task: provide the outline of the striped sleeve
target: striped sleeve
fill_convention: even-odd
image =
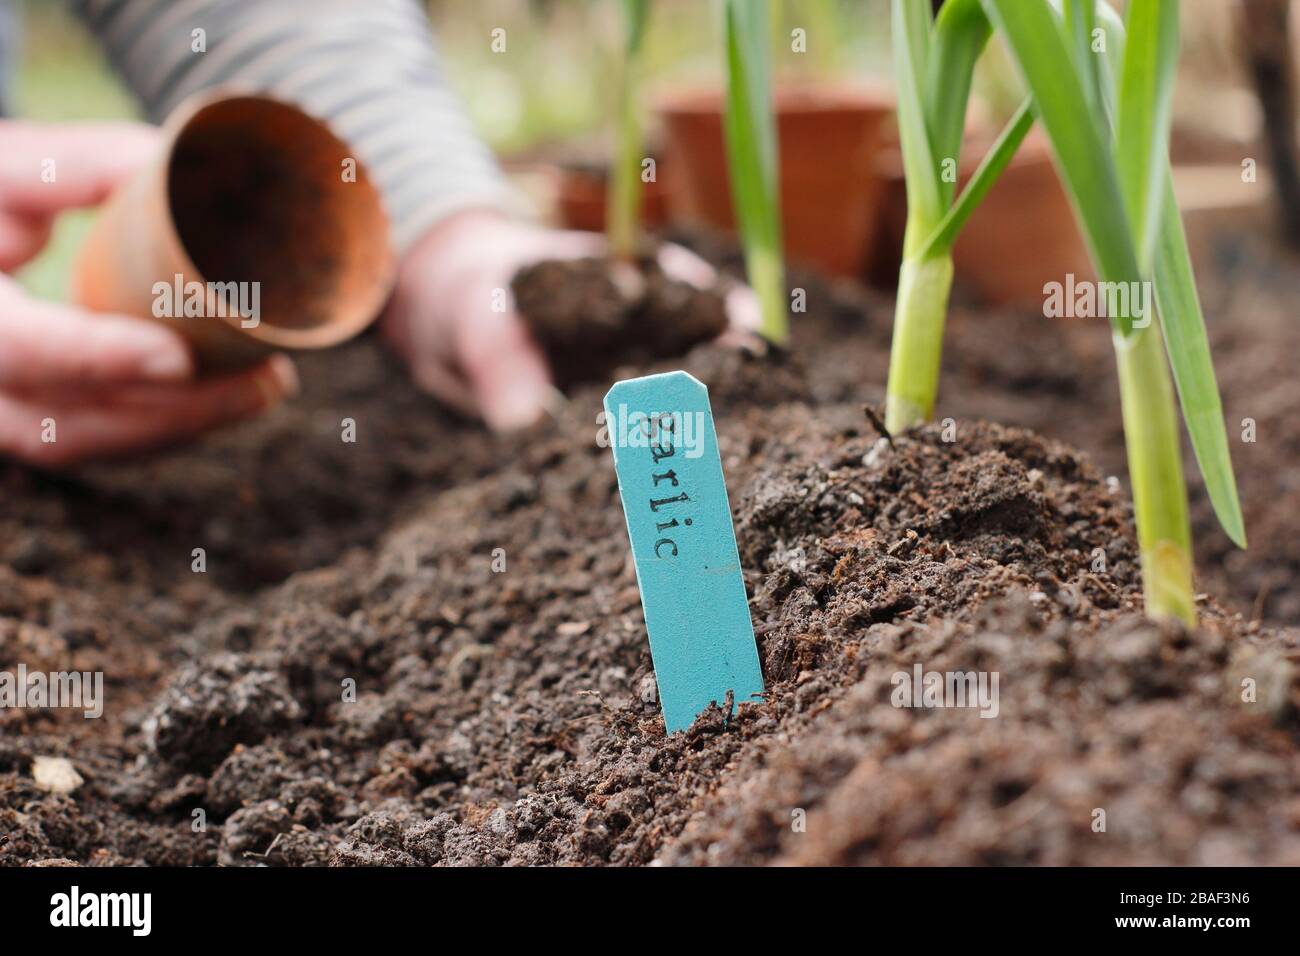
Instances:
[[[490,151],[477,137],[463,109],[447,83],[425,15],[415,0],[75,0],[74,7],[101,41],[111,61],[156,121],[163,118],[189,95],[211,87],[229,85],[282,98],[327,123],[356,151],[379,185],[394,225],[394,244],[403,251],[436,222],[460,209],[486,207],[518,212],[526,206],[507,183]]]

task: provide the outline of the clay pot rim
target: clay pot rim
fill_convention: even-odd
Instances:
[[[1008,165],[1011,170],[1054,163],[1051,145],[1045,134],[1035,126],[1028,134]],[[961,174],[972,174],[995,141],[996,131],[967,135],[963,140]],[[876,160],[877,171],[886,180],[902,181],[903,177],[903,166],[901,150],[897,143],[882,145]]]
[[[773,93],[777,113],[830,116],[893,114],[897,100],[887,86],[870,83],[840,83],[809,81],[785,83],[775,87]],[[655,96],[652,102],[656,112],[665,117],[697,117],[718,115],[725,99],[722,86],[700,85],[667,90]]]
[[[276,349],[318,349],[340,344],[361,333],[374,321],[390,294],[396,271],[396,259],[389,237],[391,222],[382,197],[361,160],[354,157],[357,163],[357,182],[374,195],[384,228],[381,239],[386,249],[383,281],[377,283],[374,301],[360,299],[351,314],[342,314],[322,324],[308,328],[281,327],[263,317],[254,328],[245,328],[239,315],[222,315],[215,296],[210,289],[206,291],[205,303],[208,315],[217,319],[240,335]],[[162,193],[158,199],[165,219],[164,240],[189,281],[213,282],[193,262],[180,236],[169,200],[171,167],[179,137],[186,126],[206,108],[243,101],[252,101],[289,113],[317,127],[337,145],[342,156],[354,156],[353,152],[326,122],[312,115],[294,101],[251,90],[224,87],[202,91],[184,100],[170,114],[163,127],[165,146],[158,158],[161,174],[153,180]]]

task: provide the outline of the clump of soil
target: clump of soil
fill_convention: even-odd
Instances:
[[[563,387],[580,382],[606,380],[614,367],[682,355],[698,344],[715,339],[728,328],[723,290],[701,289],[665,274],[651,249],[634,263],[606,258],[589,258],[567,261],[548,260],[520,270],[511,284],[515,300],[531,331],[550,361],[558,383]]]
[[[1212,331],[1230,420],[1249,406],[1268,440],[1245,447],[1241,479],[1254,546],[1234,569],[1219,559],[1212,525],[1199,528],[1201,580],[1233,582],[1224,604],[1201,597],[1202,626],[1189,632],[1144,621],[1130,506],[1115,465],[1106,330],[1021,320],[956,311],[938,423],[888,442],[862,410],[881,399],[889,305],[850,289],[812,284],[791,355],[775,361],[708,345],[646,372],[681,366],[710,386],[769,699],[728,715],[714,708],[685,733],[664,736],[614,474],[595,422],[605,382],[574,389],[568,407],[524,437],[494,438],[415,393],[371,339],[303,360],[304,398],[259,422],[148,461],[55,478],[0,465],[0,669],[104,671],[104,718],[66,711],[0,710],[0,863],[300,865],[588,863],[1300,863],[1300,634],[1258,620],[1299,594],[1280,510],[1295,475],[1294,381],[1260,376],[1278,347],[1260,349],[1248,329],[1278,319],[1295,266],[1275,263],[1276,299],[1255,295]],[[998,674],[997,717],[969,708],[897,708],[892,692],[919,663],[925,671]],[[30,770],[37,756],[68,757],[83,782],[66,795],[40,790]],[[988,412],[1089,441],[1107,470],[1060,440],[977,420]],[[1266,601],[1255,600],[1254,573],[1278,575]],[[357,444],[340,442],[341,418],[357,420]],[[194,547],[207,548],[208,572],[192,572]],[[1211,282],[1206,306],[1234,300]],[[1228,290],[1258,275],[1220,273]]]

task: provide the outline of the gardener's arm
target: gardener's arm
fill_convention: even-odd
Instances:
[[[384,321],[384,329],[421,385],[461,408],[480,411],[495,427],[512,427],[536,419],[552,392],[546,363],[516,314],[491,309],[496,289],[508,290],[515,270],[534,259],[598,254],[602,247],[600,236],[546,230],[530,223],[487,148],[480,142],[447,83],[422,10],[414,0],[78,0],[75,4],[108,49],[109,57],[158,120],[189,95],[212,86],[234,86],[287,99],[327,122],[354,148],[380,186],[394,222],[393,239],[403,259],[395,295]],[[708,266],[675,249],[676,263],[696,277],[707,276]],[[743,325],[755,310],[745,298],[738,298]]]

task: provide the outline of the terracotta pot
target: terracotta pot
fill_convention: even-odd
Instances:
[[[987,304],[1042,309],[1044,283],[1063,280],[1066,273],[1073,273],[1077,280],[1092,279],[1094,272],[1067,196],[1057,176],[1046,137],[1036,129],[1030,133],[1012,161],[965,226],[953,250],[955,280]],[[887,288],[897,284],[907,212],[906,188],[903,177],[901,156],[896,147],[881,154],[881,167],[886,182],[881,231],[870,274],[873,283]],[[965,145],[959,175],[959,189],[965,184],[987,151],[987,142],[974,138]]]
[[[605,230],[608,181],[608,168],[601,163],[560,163],[556,171],[556,210],[560,224],[566,228],[598,232]],[[668,205],[666,191],[662,180],[663,163],[656,159],[656,180],[641,185],[641,218],[643,226],[649,230],[661,227],[668,221]]]
[[[247,365],[274,350],[327,348],[359,333],[377,317],[389,294],[395,269],[381,197],[359,161],[350,177],[351,150],[321,123],[292,106],[261,96],[206,94],[179,107],[165,125],[165,145],[155,161],[117,191],[105,205],[77,258],[73,294],[86,307],[159,319],[179,331],[191,344],[200,368],[206,371]],[[242,283],[243,306],[258,305],[256,317],[240,313],[224,288],[212,289],[214,283]],[[165,287],[189,293],[196,314],[188,317]]]
[[[780,183],[785,251],[789,259],[833,275],[854,276],[860,274],[875,233],[880,180],[876,159],[884,126],[893,111],[891,98],[872,88],[809,88],[778,89],[775,98],[779,143]],[[671,214],[718,229],[735,230],[723,129],[721,91],[681,91],[661,99],[658,110],[664,122],[665,152],[670,164],[666,180]]]

